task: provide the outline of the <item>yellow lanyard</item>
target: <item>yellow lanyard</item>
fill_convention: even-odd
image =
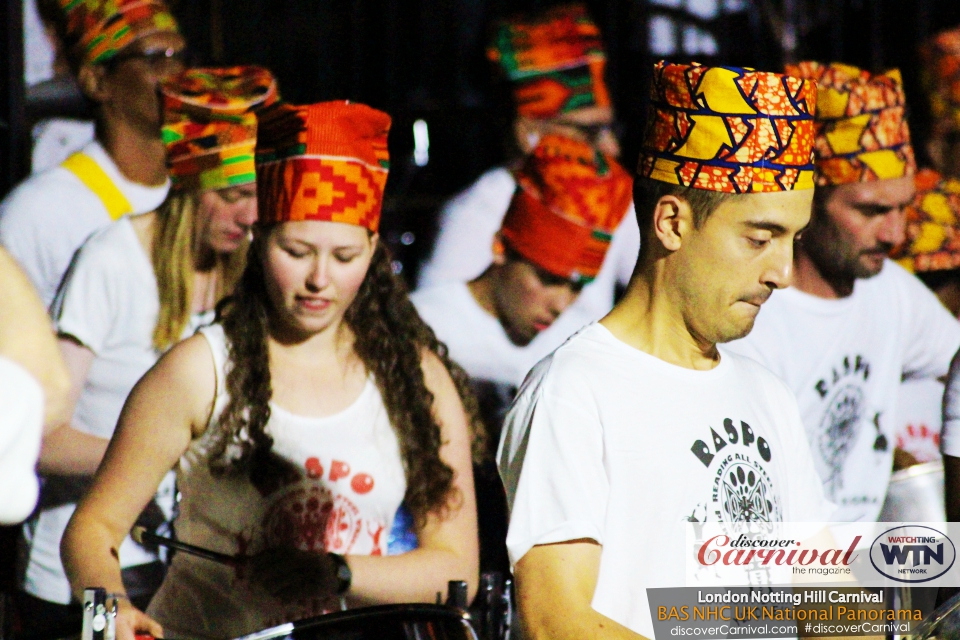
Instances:
[[[115,220],[133,211],[132,205],[101,167],[88,155],[82,152],[75,152],[60,165],[72,173],[98,197],[105,207],[111,219]]]

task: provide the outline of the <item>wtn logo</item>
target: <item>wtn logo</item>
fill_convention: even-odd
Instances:
[[[929,565],[932,559],[942,566],[944,558],[944,543],[938,543],[935,551],[930,545],[920,544],[900,545],[896,544],[890,545],[881,543],[880,545],[885,563],[902,565],[907,564],[909,557],[913,558],[912,566]],[[931,537],[930,542],[936,542]]]
[[[951,568],[956,557],[956,551],[953,544],[946,535],[932,528],[920,525],[905,525],[887,531],[880,535],[871,546],[870,555],[871,562],[878,572],[891,579],[902,582],[926,582],[941,576]]]

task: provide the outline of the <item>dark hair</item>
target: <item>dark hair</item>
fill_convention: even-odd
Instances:
[[[421,528],[429,512],[444,509],[460,497],[453,494],[453,470],[440,458],[441,430],[432,409],[434,398],[425,383],[420,361],[425,350],[435,354],[445,365],[461,397],[471,425],[475,458],[485,449],[485,431],[477,416],[476,402],[469,391],[465,372],[448,358],[447,349],[418,315],[400,278],[394,274],[387,248],[379,241],[360,291],[343,318],[355,334],[354,351],[373,375],[399,442],[407,483],[405,502]],[[269,306],[260,254],[269,232],[263,229],[251,246],[248,262],[234,295],[219,305],[218,316],[226,334],[231,365],[226,374],[226,389],[230,398],[218,422],[218,431],[209,458],[214,473],[247,472],[256,486],[269,486],[278,474],[290,473],[272,452],[273,439],[264,430],[270,418],[271,381],[267,345]]]
[[[637,176],[634,181],[633,190],[635,210],[641,236],[641,255],[644,247],[650,244],[649,238],[654,209],[661,198],[667,196],[675,196],[687,202],[690,206],[693,214],[695,227],[700,228],[717,208],[728,199],[737,197],[737,194],[695,188],[665,182],[645,177]]]

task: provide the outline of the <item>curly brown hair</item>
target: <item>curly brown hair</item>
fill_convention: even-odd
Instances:
[[[419,316],[408,297],[404,282],[393,272],[390,256],[382,242],[378,242],[369,269],[355,299],[343,317],[355,336],[354,351],[374,377],[399,443],[407,484],[405,503],[414,517],[417,529],[423,527],[430,512],[443,512],[459,500],[453,489],[453,470],[440,458],[441,430],[433,411],[433,395],[427,388],[421,366],[422,355],[426,350],[436,355],[446,367],[456,387],[469,418],[475,460],[481,456],[485,445],[485,433],[464,371],[449,359],[446,347]],[[265,430],[271,414],[269,402],[272,396],[267,340],[270,308],[259,254],[269,232],[263,228],[251,245],[248,263],[233,295],[218,306],[218,317],[227,338],[231,365],[226,375],[226,389],[230,398],[218,422],[218,430],[210,456],[211,468],[218,473],[234,472],[247,473],[256,486],[270,486],[290,471],[271,453],[273,439]]]

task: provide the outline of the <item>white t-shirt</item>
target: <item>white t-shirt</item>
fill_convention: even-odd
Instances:
[[[39,455],[44,415],[44,397],[40,385],[28,371],[12,360],[0,356],[0,488],[0,524],[11,524],[20,522],[29,516],[35,506],[39,488],[35,467]]]
[[[841,299],[823,299],[792,288],[775,292],[761,309],[752,332],[744,339],[730,343],[727,348],[756,359],[784,380],[797,396],[810,447],[827,496],[838,505],[835,521],[875,521],[879,514],[890,478],[898,418],[898,395],[901,378],[936,378],[946,374],[951,358],[960,346],[960,325],[927,287],[897,264],[888,260],[877,277],[857,280],[852,295]]]
[[[94,235],[83,245],[54,303],[53,313],[58,333],[72,336],[95,354],[73,416],[72,427],[102,438],[110,438],[117,424],[121,410],[132,388],[155,363],[160,355],[153,347],[152,340],[159,313],[159,297],[153,267],[129,219],[124,217]],[[76,506],[75,478],[48,478],[42,491],[41,508],[23,528],[28,549],[22,589],[41,599],[65,604],[70,601],[70,589],[61,563],[59,551],[60,539]],[[127,567],[154,561],[158,558],[127,538],[120,548],[121,566]],[[165,512],[171,507],[172,473],[162,488],[159,503]],[[198,326],[212,319],[211,314],[197,314],[185,333],[191,335]]]
[[[552,325],[526,346],[518,346],[511,342],[498,319],[480,306],[465,283],[451,282],[416,291],[410,297],[421,317],[434,331],[439,339],[447,345],[450,355],[473,379],[486,380],[518,387],[530,369],[565,341],[568,337],[593,320],[573,305],[563,312]]]
[[[895,443],[897,447],[911,454],[920,462],[927,462],[940,459],[940,439],[942,423],[943,398],[945,387],[941,381],[933,378],[910,378],[902,382],[898,391],[899,397],[898,402],[897,429]]]
[[[508,169],[500,167],[487,171],[472,185],[444,205],[438,220],[439,230],[430,258],[423,264],[418,280],[418,288],[425,288],[446,282],[465,282],[476,278],[492,263],[494,238],[502,223],[516,188],[516,182]],[[615,232],[602,267],[595,280],[584,287],[576,302],[571,306],[591,321],[600,319],[613,307],[615,283],[628,284],[638,256],[640,243],[639,229],[632,204]]]
[[[823,521],[832,507],[826,503],[806,446],[795,398],[783,383],[755,362],[720,349],[721,361],[713,370],[699,371],[678,367],[624,344],[599,323],[587,327],[537,365],[524,384],[505,422],[498,458],[511,512],[507,546],[513,565],[534,545],[589,538],[603,545],[599,574],[592,605],[596,611],[652,639],[653,630],[645,589],[684,586],[685,521]]]
[[[92,233],[110,223],[111,219],[100,198],[67,169],[58,166],[27,178],[0,203],[0,242],[16,259],[32,282],[45,305],[50,304],[75,252]],[[155,210],[165,199],[169,189],[169,181],[160,187],[149,187],[132,182],[125,178],[100,144],[94,140],[83,149],[105,172],[132,205],[134,214]]]

